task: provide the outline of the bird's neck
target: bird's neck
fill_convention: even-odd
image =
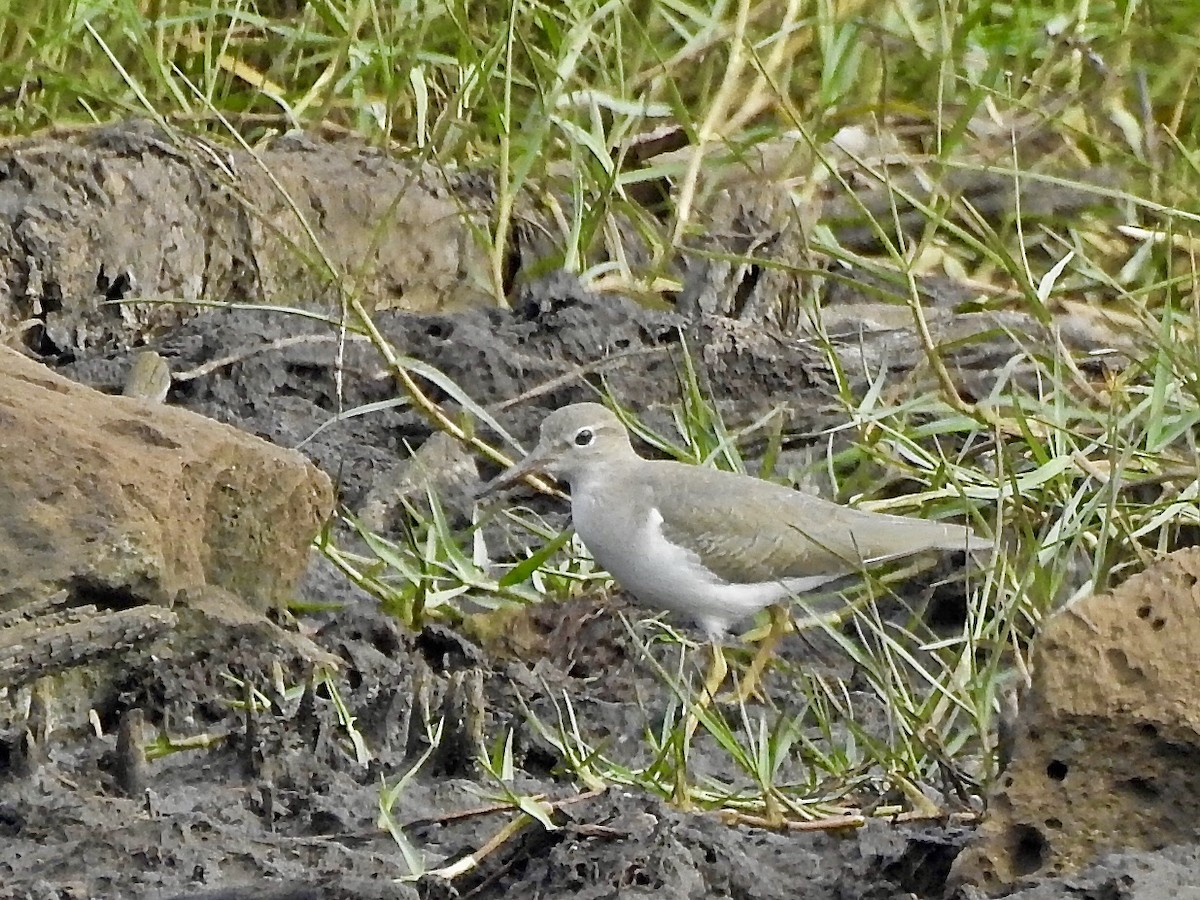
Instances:
[[[640,457],[630,448],[628,453],[615,454],[609,458],[594,463],[573,473],[567,479],[573,496],[583,494],[590,495],[595,494],[599,495],[628,479],[631,471],[630,463],[639,461]]]

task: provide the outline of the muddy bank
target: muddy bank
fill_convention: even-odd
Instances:
[[[522,897],[939,897],[971,830],[955,821],[872,822],[866,827],[783,833],[725,823],[709,812],[676,810],[660,798],[615,788],[589,796],[530,717],[552,725],[568,696],[589,738],[631,765],[647,762],[635,736],[657,726],[672,698],[640,647],[648,626],[624,630],[622,597],[589,593],[564,605],[535,609],[488,639],[440,624],[411,635],[318,559],[294,593],[305,607],[334,606],[299,618],[215,616],[185,640],[148,637],[112,657],[93,721],[62,718],[53,701],[24,686],[8,698],[30,711],[0,742],[0,897]],[[19,328],[18,344],[72,378],[116,393],[132,363],[131,346],[148,343],[167,360],[173,374],[167,401],[304,454],[334,483],[339,504],[398,529],[397,488],[433,427],[408,405],[330,423],[331,415],[398,395],[374,348],[323,323],[277,311],[203,308],[156,301],[219,299],[304,305],[333,315],[341,310],[328,273],[293,251],[304,239],[294,211],[243,157],[231,168],[198,142],[182,148],[139,126],[11,154],[4,238],[11,260],[0,317]],[[672,309],[649,309],[621,295],[594,295],[568,275],[516,277],[539,259],[532,237],[510,249],[509,311],[474,305],[490,292],[487,258],[462,236],[488,217],[487,179],[445,180],[366,151],[299,142],[276,146],[266,162],[278,171],[342,269],[367,261],[357,280],[383,335],[408,359],[429,396],[456,409],[443,375],[527,442],[546,409],[593,397],[601,384],[666,429],[686,352],[698,361],[704,388],[734,428],[778,410],[786,461],[825,452],[825,430],[846,419],[829,354],[817,340],[831,340],[849,393],[861,394],[884,366],[906,389],[919,390],[934,377],[903,302],[908,287],[860,272],[861,279],[789,280],[774,270],[685,256]],[[922,281],[934,338],[945,345],[955,384],[965,397],[986,396],[1001,376],[1019,383],[1026,371],[1012,361],[1030,348],[1076,350],[1083,375],[1100,379],[1129,346],[1100,323],[1067,320],[1054,330],[1017,313],[978,309],[963,286]],[[1191,849],[1110,857],[1078,876],[1041,879],[1020,896],[1149,896],[1162,885],[1187,883]],[[510,790],[545,799],[554,829],[532,822],[506,833],[516,814],[472,753],[511,734],[516,775]],[[391,813],[426,869],[463,868],[460,877],[402,881],[412,863],[378,822],[380,787],[412,772]],[[854,674],[836,648],[796,640],[782,648],[785,660],[849,681]],[[690,761],[696,771],[728,776],[729,760],[701,738]],[[465,516],[473,477],[494,471],[470,460],[447,501]],[[802,236],[789,232],[765,250],[794,267]],[[779,299],[785,292],[824,318],[820,336]],[[135,709],[146,724],[147,761],[130,748]],[[979,809],[947,793],[938,803],[968,821]],[[332,690],[355,718],[365,754],[340,718]],[[152,598],[133,590],[99,597],[111,607]],[[320,654],[285,645],[275,628],[304,637]],[[745,248],[745,216],[732,216],[727,232]],[[939,572],[910,586],[913,599],[933,592]],[[434,749],[430,722],[451,723]],[[796,760],[780,776],[805,775]],[[780,715],[804,714],[783,699]],[[674,664],[659,644],[657,662]]]

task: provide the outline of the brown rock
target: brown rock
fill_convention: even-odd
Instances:
[[[1012,761],[994,788],[980,834],[955,862],[954,880],[994,889],[1022,878],[1075,870],[1107,850],[1151,850],[1200,840],[1200,673],[1196,661],[1200,638],[1200,547],[1172,554],[1112,592],[1087,598],[1052,616],[1034,645],[1032,684],[1023,702],[1014,738]]]
[[[330,480],[297,454],[187,411],[131,398],[107,396],[67,380],[8,349],[0,348],[0,611],[10,610],[65,590],[69,605],[121,609],[147,603],[167,606],[183,596],[226,590],[252,611],[265,612],[285,602],[303,570],[312,538],[333,505]]]

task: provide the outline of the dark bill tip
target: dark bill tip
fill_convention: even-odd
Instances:
[[[526,475],[540,471],[542,460],[533,456],[529,456],[502,472],[494,478],[480,486],[475,492],[475,499],[483,499],[499,490],[517,482]]]

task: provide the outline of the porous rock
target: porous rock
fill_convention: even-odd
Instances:
[[[1172,554],[1110,593],[1095,595],[1072,604],[1049,620],[1034,646],[1032,684],[1021,705],[1010,764],[993,789],[986,818],[976,838],[955,863],[954,880],[996,890],[1024,878],[1074,871],[1106,852],[1148,850],[1200,842],[1200,822],[1194,814],[1200,802],[1200,670],[1195,661],[1200,642],[1200,547]]]

